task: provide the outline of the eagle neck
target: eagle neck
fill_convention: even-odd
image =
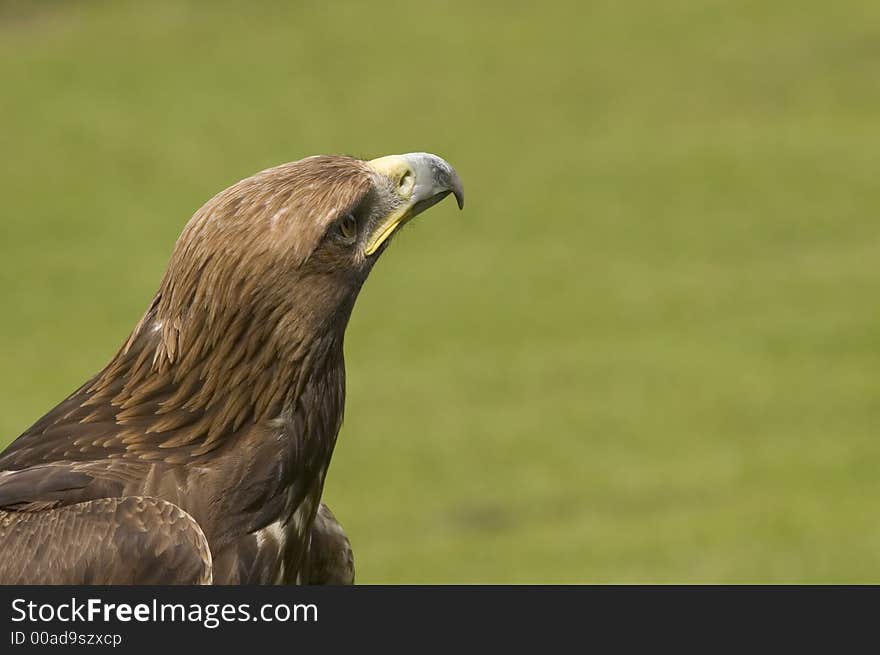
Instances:
[[[90,386],[91,403],[99,404],[102,398],[116,410],[116,423],[128,424],[145,440],[164,449],[183,449],[189,457],[205,454],[258,425],[267,425],[296,413],[306,392],[311,394],[327,385],[338,386],[337,380],[344,380],[342,345],[346,320],[339,321],[341,329],[303,329],[289,316],[234,316],[226,322],[215,317],[212,324],[193,325],[194,316],[163,319],[157,312],[158,298],[153,303],[125,345]],[[341,406],[333,413],[341,414]]]

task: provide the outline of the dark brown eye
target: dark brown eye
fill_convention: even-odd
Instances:
[[[353,214],[349,213],[340,220],[339,227],[339,232],[343,239],[349,242],[353,241],[357,234],[357,222]]]

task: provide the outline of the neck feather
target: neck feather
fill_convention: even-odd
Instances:
[[[122,349],[90,385],[86,405],[95,406],[95,417],[105,416],[107,402],[114,407],[116,423],[131,426],[131,442],[144,441],[170,454],[166,449],[181,448],[189,455],[201,455],[214,449],[246,427],[281,417],[286,408],[293,408],[305,388],[318,376],[343,365],[342,342],[345,321],[336,329],[316,330],[295,320],[296,317],[244,311],[221,315],[209,313],[163,316],[161,298],[157,297]]]

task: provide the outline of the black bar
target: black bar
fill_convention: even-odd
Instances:
[[[105,647],[121,652],[150,652],[194,646],[257,653],[298,652],[307,647],[331,653],[351,648],[392,646],[418,652],[439,647],[468,651],[478,643],[498,648],[520,648],[610,651],[627,646],[696,643],[712,648],[726,643],[765,644],[774,637],[788,644],[807,639],[814,647],[824,640],[839,647],[838,637],[852,638],[863,630],[870,637],[876,607],[880,606],[880,590],[875,587],[551,587],[536,586],[478,587],[365,587],[0,587],[4,631],[0,636],[0,652],[11,653],[35,647]]]

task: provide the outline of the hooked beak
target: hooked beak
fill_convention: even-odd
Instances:
[[[410,154],[386,156],[366,162],[367,166],[377,174],[385,177],[390,181],[403,202],[379,223],[367,241],[364,253],[369,256],[374,253],[397,229],[420,213],[442,200],[450,194],[454,195],[461,210],[464,205],[464,189],[460,178],[450,164],[438,156],[427,153],[408,153]]]

